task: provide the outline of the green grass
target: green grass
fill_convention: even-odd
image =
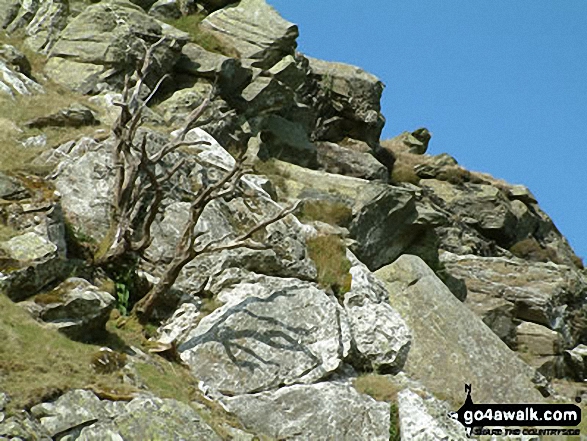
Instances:
[[[23,37],[16,34],[9,37],[0,32],[0,42],[12,45],[25,54],[31,65],[33,77],[46,89],[44,94],[28,96],[17,96],[13,99],[0,94],[0,171],[23,171],[33,173],[43,173],[48,171],[42,167],[33,166],[30,162],[45,149],[25,148],[20,143],[26,139],[44,133],[47,137],[47,147],[57,146],[69,140],[93,133],[104,126],[96,126],[77,128],[53,128],[49,127],[42,130],[25,128],[24,123],[37,117],[45,116],[67,107],[76,102],[89,105],[88,97],[76,93],[43,78],[39,73],[43,71],[46,61],[46,57],[30,50],[23,43]]]
[[[100,346],[75,342],[54,330],[45,329],[35,321],[20,307],[11,302],[8,298],[0,293],[0,342],[0,389],[7,393],[11,399],[7,408],[8,413],[21,409],[30,407],[42,401],[59,395],[68,390],[76,388],[89,388],[117,390],[126,393],[129,389],[116,374],[98,374],[92,367],[92,358]]]
[[[360,393],[366,394],[378,401],[382,401],[390,403],[390,441],[399,441],[401,440],[397,402],[397,395],[401,388],[388,377],[376,374],[365,374],[355,379],[353,383],[354,388]]]
[[[340,301],[343,299],[344,294],[350,290],[352,277],[349,271],[351,267],[351,263],[346,256],[346,248],[340,237],[333,235],[321,235],[307,240],[307,245],[309,256],[314,262],[316,266],[318,274],[317,279],[320,286],[331,289]]]

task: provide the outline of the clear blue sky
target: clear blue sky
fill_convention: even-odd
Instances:
[[[468,169],[490,173],[509,182],[527,185],[579,255],[587,258],[587,62],[587,0],[367,0],[267,0],[286,18],[300,26],[299,50],[313,57],[354,64],[378,76],[386,85],[382,103],[383,113],[387,120],[383,138],[424,126],[434,132],[428,153],[449,153]]]

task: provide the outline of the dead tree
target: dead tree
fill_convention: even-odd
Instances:
[[[164,187],[183,164],[181,160],[168,170],[157,174],[157,168],[165,170],[163,161],[180,147],[206,143],[202,141],[191,142],[185,139],[187,134],[207,108],[211,100],[211,94],[187,117],[185,125],[176,137],[155,152],[148,152],[146,135],[139,140],[137,134],[142,122],[142,113],[165,79],[161,78],[144,100],[140,97],[149,68],[154,49],[162,42],[163,38],[146,50],[145,60],[136,70],[137,81],[131,90],[130,76],[126,76],[122,102],[115,104],[122,109],[112,129],[115,139],[112,149],[112,162],[116,173],[111,214],[111,225],[109,233],[95,256],[95,263],[104,267],[130,256],[142,257],[152,241],[152,227],[161,208],[164,197]],[[195,227],[207,205],[216,199],[233,197],[240,189],[242,176],[249,171],[245,164],[245,152],[241,153],[230,170],[226,170],[221,178],[214,183],[202,186],[193,196],[189,212],[189,218],[176,245],[174,255],[159,280],[140,301],[135,304],[132,313],[142,321],[148,320],[157,304],[173,285],[185,265],[200,255],[243,247],[258,249],[265,246],[252,240],[254,234],[296,210],[297,205],[279,210],[277,214],[255,225],[245,233],[233,239],[221,238],[202,245],[196,241],[205,233],[196,231]]]

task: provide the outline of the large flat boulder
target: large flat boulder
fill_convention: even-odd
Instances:
[[[206,388],[229,396],[266,391],[284,385],[299,383],[313,383],[327,376],[340,367],[350,348],[350,334],[344,313],[337,301],[312,284],[295,279],[276,278],[252,274],[218,292],[218,299],[226,303],[211,314],[203,318],[196,328],[178,338],[178,350],[182,359],[190,368],[194,376],[202,381]]]
[[[385,284],[390,294],[390,303],[403,317],[412,333],[412,344],[404,370],[406,374],[419,381],[433,394],[448,398],[457,403],[461,401],[465,384],[472,384],[476,392],[476,399],[480,402],[512,403],[525,402],[541,402],[542,398],[533,382],[536,375],[535,371],[523,362],[473,313],[457,299],[420,258],[404,254],[392,264],[374,272]],[[507,376],[495,374],[507,372]]]
[[[219,10],[211,14],[202,22],[202,26],[215,32],[223,43],[234,49],[245,64],[264,69],[268,69],[287,55],[294,55],[298,33],[297,26],[285,20],[264,0],[242,0],[238,5]]]
[[[84,93],[98,92],[105,89],[111,90],[122,89],[125,74],[130,73],[136,64],[144,58],[147,48],[165,35],[165,40],[158,45],[154,52],[150,73],[146,80],[147,86],[152,86],[166,73],[170,70],[179,57],[181,48],[189,39],[188,35],[169,27],[165,27],[157,20],[149,16],[138,6],[126,0],[117,0],[98,3],[87,7],[68,24],[51,50],[51,56],[45,68],[46,74],[54,81],[76,91]]]
[[[259,435],[263,434],[273,439],[304,440],[321,440],[334,439],[344,441],[366,440],[381,441],[389,439],[390,411],[388,403],[374,401],[371,397],[360,394],[349,385],[332,382],[324,382],[312,385],[295,385],[281,388],[275,391],[226,398],[222,401],[231,413],[235,414],[248,429]]]
[[[41,428],[53,438],[67,436],[86,441],[113,440],[177,439],[211,441],[220,441],[221,439],[190,405],[175,400],[146,396],[134,398],[130,402],[101,400],[92,392],[84,390],[73,390],[61,396],[53,402],[38,404],[31,409],[31,413],[40,422]]]

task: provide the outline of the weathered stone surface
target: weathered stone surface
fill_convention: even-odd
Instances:
[[[313,285],[299,280],[275,278],[251,274],[250,277],[223,290],[218,294],[218,298],[227,303],[202,320],[197,327],[181,337],[178,349],[182,358],[190,367],[194,375],[212,390],[228,395],[259,392],[271,389],[283,384],[310,383],[321,379],[338,368],[348,353],[350,346],[350,337],[344,313],[338,303]]]
[[[221,96],[234,95],[240,94],[245,86],[249,83],[252,77],[252,70],[243,66],[240,60],[209,51],[194,43],[188,43],[182,49],[182,54],[174,68],[179,73],[192,75],[218,81],[217,85],[219,89]]]
[[[389,178],[389,172],[386,167],[379,162],[372,154],[359,152],[328,142],[320,142],[316,144],[318,155],[318,162],[322,170],[331,173],[371,180],[380,180],[387,182]]]
[[[406,324],[402,318],[387,302],[388,293],[382,283],[351,253],[347,251],[347,256],[352,264],[350,271],[352,278],[351,289],[344,297],[344,307],[349,321],[352,338],[352,345],[356,360],[351,361],[354,366],[382,373],[394,373],[399,371],[405,363],[411,343],[411,334]]]
[[[55,81],[67,87],[83,93],[98,92],[105,89],[122,89],[124,76],[130,69],[134,69],[135,62],[144,57],[146,47],[156,42],[161,36],[166,34],[166,29],[155,19],[149,16],[140,8],[125,0],[110,1],[89,6],[69,23],[60,35],[51,52],[51,56],[46,67],[46,74]],[[154,51],[153,62],[149,76],[146,80],[147,86],[152,85],[170,70],[179,56],[182,45],[186,43],[189,36],[175,30]]]
[[[316,168],[318,164],[316,146],[310,142],[309,138],[302,125],[295,123],[276,115],[270,115],[264,121],[261,128],[261,144],[259,148],[259,157],[266,159],[270,157],[274,157],[284,161],[311,168]]]
[[[287,55],[294,55],[298,33],[297,26],[285,20],[264,0],[242,0],[237,6],[224,9],[215,12],[210,15],[202,22],[203,26],[217,32],[224,43],[229,45],[237,52],[244,63],[267,70]]]
[[[465,305],[478,316],[482,319],[485,324],[503,341],[512,349],[516,350],[517,344],[517,336],[516,332],[517,320],[515,316],[515,307],[512,302],[499,298],[492,297],[473,291],[467,290],[467,296],[465,301]]]
[[[300,440],[319,440],[334,439],[343,441],[366,440],[389,440],[389,405],[360,394],[352,386],[331,382],[324,382],[313,385],[295,385],[281,388],[276,391],[227,398],[222,401],[231,412],[237,415],[247,429],[277,439]]]
[[[352,221],[348,227],[351,237],[354,241],[350,248],[355,255],[372,270],[376,269],[391,262],[414,243],[429,227],[418,223],[419,215],[416,208],[415,198],[412,191],[376,182],[318,171],[314,171],[279,161],[272,161],[271,166],[281,178],[278,182],[285,196],[307,200],[333,202],[345,205],[352,210]]]
[[[572,347],[586,334],[581,319],[585,313],[582,308],[587,290],[587,283],[585,277],[571,267],[549,263],[529,262],[514,258],[510,259],[498,257],[460,256],[444,252],[441,257],[448,271],[466,282],[469,293],[474,294],[478,303],[491,303],[495,297],[502,299],[515,305],[513,314],[515,318],[543,325],[562,334],[566,347]]]
[[[23,199],[31,195],[24,186],[18,180],[0,172],[0,199],[9,200],[18,200]]]
[[[385,148],[389,149],[392,151],[403,151],[414,154],[422,155],[426,153],[431,136],[431,133],[425,128],[420,128],[411,133],[407,132],[404,132],[393,138],[385,141]]]
[[[94,125],[99,123],[94,112],[87,106],[80,104],[74,104],[68,107],[50,115],[36,118],[25,123],[25,126],[29,128],[36,128],[41,129],[47,127],[79,127],[89,125]]]
[[[209,96],[213,86],[207,81],[201,80],[196,82],[192,87],[181,89],[175,92],[171,97],[164,101],[157,107],[157,111],[162,115],[166,122],[173,124],[184,124],[188,115],[195,109]],[[209,118],[212,116],[209,112],[205,112],[201,119]]]
[[[157,0],[150,8],[148,14],[159,19],[176,19],[181,18],[182,14],[178,0]]]
[[[51,403],[43,403],[32,407],[31,412],[40,422],[43,428],[52,436],[69,436],[79,441],[117,440],[176,439],[211,441],[220,441],[221,439],[201,418],[189,405],[175,400],[150,397],[138,397],[127,403],[101,400],[90,391],[75,390],[67,393]]]
[[[328,62],[308,57],[312,73],[319,83],[321,88],[327,99],[321,112],[321,120],[316,131],[316,139],[327,141],[338,142],[347,137],[365,141],[369,143],[378,143],[385,120],[380,112],[380,99],[384,86],[378,78],[354,66],[341,63]]]
[[[4,29],[15,19],[18,14],[20,7],[20,0],[3,0],[0,4],[0,27]]]
[[[564,353],[564,360],[567,367],[567,374],[572,380],[583,382],[587,377],[587,345],[581,344],[570,350],[566,350]]]
[[[550,355],[560,355],[562,350],[563,342],[560,334],[547,328],[544,326],[529,322],[523,322],[516,328],[518,348],[521,351],[543,356]]]
[[[66,262],[63,255],[59,251],[59,247],[44,237],[34,232],[29,232],[0,243],[0,289],[14,301],[23,300],[33,295],[42,288],[62,277],[67,268]]]
[[[24,74],[12,68],[4,61],[0,58],[0,95],[6,95],[11,98],[13,98],[17,95],[27,95],[44,93],[44,90],[42,86],[29,78]]]
[[[519,233],[517,230],[518,220],[505,196],[501,193],[499,189],[491,185],[466,183],[464,190],[448,182],[431,179],[419,181],[424,186],[432,190],[436,196],[442,199],[450,211],[458,214],[462,217],[468,217],[475,220],[475,226],[484,236],[497,241],[498,244],[507,248],[516,242]]]
[[[69,278],[51,291],[36,296],[29,301],[20,304],[36,317],[73,339],[80,340],[91,340],[104,331],[104,326],[115,303],[114,297],[108,293],[100,290],[82,278]]]
[[[52,48],[58,38],[60,33],[66,26],[69,13],[69,2],[66,0],[45,0],[40,2],[39,7],[31,21],[26,27],[26,31],[27,37],[25,41],[26,45],[37,52],[48,53]]]
[[[415,392],[409,389],[405,389],[398,393],[397,399],[399,410],[400,431],[402,440],[408,441],[465,441],[468,439],[465,428],[458,422],[448,416],[448,412],[452,410],[447,408],[445,404],[438,401],[432,397],[427,398],[423,398]]]
[[[247,113],[251,115],[257,115],[264,113],[278,112],[279,110],[289,106],[294,102],[294,91],[285,84],[275,78],[267,76],[257,76],[252,82],[245,87],[241,94],[245,104]]]
[[[550,380],[555,377],[559,378],[565,375],[563,364],[562,350],[564,345],[562,336],[558,333],[538,324],[527,322],[523,322],[516,328],[517,336],[517,349],[522,359]]]
[[[110,225],[110,214],[114,181],[114,174],[111,167],[111,139],[99,144],[90,139],[81,138],[75,145],[63,145],[63,156],[55,158],[57,161],[61,160],[55,181],[55,186],[61,195],[61,201],[66,216],[71,223],[74,229],[92,237],[98,242],[104,238]]]
[[[13,46],[8,44],[0,44],[0,60],[5,62],[13,71],[22,73],[28,77],[30,77],[31,70],[31,66],[29,61],[25,55]]]
[[[8,417],[2,421],[0,419],[0,440],[5,441],[13,441],[25,440],[52,441],[52,439],[47,431],[42,426],[39,422],[34,419],[27,413],[23,412],[23,413]]]
[[[350,247],[354,254],[372,270],[377,269],[393,261],[421,235],[427,229],[416,225],[418,215],[413,194],[403,189],[396,187],[381,185],[379,193],[359,209],[349,228],[351,235],[357,242]]]
[[[480,402],[514,403],[519,402],[541,402],[541,397],[533,383],[536,373],[515,356],[505,344],[476,316],[454,297],[423,261],[415,256],[403,255],[392,264],[378,270],[375,275],[383,281],[390,294],[390,303],[402,316],[412,333],[412,344],[404,370],[409,375],[423,384],[431,393],[450,397],[457,402],[461,400],[464,384],[476,384],[476,399]],[[494,372],[508,372],[508,376],[496,376]]]

